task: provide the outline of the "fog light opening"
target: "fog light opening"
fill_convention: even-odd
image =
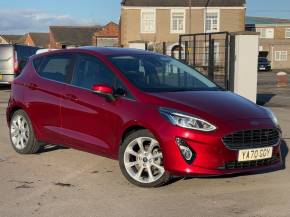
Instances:
[[[188,164],[192,164],[193,160],[194,161],[196,153],[195,155],[195,153],[187,144],[185,141],[179,138],[176,138],[176,142],[179,148],[181,154],[184,159]]]

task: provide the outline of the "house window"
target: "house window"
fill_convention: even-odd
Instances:
[[[285,31],[285,38],[290,38],[290,28],[286,28]]]
[[[171,13],[171,32],[174,33],[185,33],[185,10],[172,10]]]
[[[156,25],[156,13],[154,9],[149,9],[145,10],[142,10],[141,13],[141,33],[155,33]]]
[[[288,52],[286,51],[275,51],[275,61],[287,61],[288,57]]]
[[[220,28],[219,27],[220,13],[218,9],[207,9],[205,12],[205,32],[218,32]]]
[[[271,38],[274,38],[274,29],[272,28],[258,28],[257,31],[258,32],[260,33],[260,38],[269,38],[267,39]]]

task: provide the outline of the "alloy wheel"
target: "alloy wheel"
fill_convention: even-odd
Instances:
[[[161,178],[165,172],[163,165],[163,156],[159,144],[155,139],[147,137],[139,137],[132,141],[127,147],[124,153],[124,163],[127,173],[135,180],[141,183],[149,184],[154,182]]]
[[[29,140],[29,138],[30,132],[28,123],[25,117],[20,115],[16,115],[12,120],[11,123],[10,132],[11,136],[11,140],[13,144],[16,149],[21,150],[25,149]]]

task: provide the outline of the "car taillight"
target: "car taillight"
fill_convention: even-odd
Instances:
[[[18,52],[14,51],[14,55],[13,62],[14,60],[13,65],[14,73],[17,74],[18,73],[19,65],[18,60],[17,53]]]

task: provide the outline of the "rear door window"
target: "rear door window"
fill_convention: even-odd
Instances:
[[[70,54],[62,54],[60,55],[55,55],[46,57],[42,62],[40,67],[36,67],[39,69],[37,71],[40,76],[47,79],[56,81],[64,83],[70,83],[71,79],[72,57],[74,56]]]

